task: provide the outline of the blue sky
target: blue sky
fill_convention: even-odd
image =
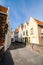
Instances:
[[[18,26],[26,21],[29,21],[31,15],[34,19],[35,18],[38,19],[42,21],[43,21],[43,0],[0,0],[0,5],[2,5],[6,7],[9,7],[10,8],[9,12],[11,25],[12,29],[15,30]]]

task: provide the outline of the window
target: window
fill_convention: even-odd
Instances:
[[[26,30],[26,36],[28,36],[28,30]]]
[[[31,28],[30,34],[33,35],[33,28]]]
[[[23,35],[25,35],[25,31],[23,31]]]

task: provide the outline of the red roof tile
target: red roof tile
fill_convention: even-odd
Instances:
[[[6,13],[7,13],[8,8],[5,7],[0,5],[0,11]]]
[[[43,22],[40,21],[35,19],[35,21],[39,24],[37,25],[42,25],[43,27]]]
[[[18,33],[19,31],[19,29],[17,29],[14,31]]]

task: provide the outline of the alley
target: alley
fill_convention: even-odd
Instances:
[[[34,51],[29,47],[28,46],[24,47],[26,46],[20,44],[19,42],[19,44],[15,43],[13,43],[10,48],[6,51],[4,55],[1,63],[0,64],[1,65],[43,65],[43,55],[40,54]]]

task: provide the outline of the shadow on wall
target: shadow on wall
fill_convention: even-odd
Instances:
[[[21,42],[16,42],[18,41],[11,43],[10,47],[8,48],[11,50],[16,50],[17,49],[26,47],[26,44],[25,44]]]
[[[7,50],[3,56],[2,60],[0,64],[1,65],[15,65],[12,58],[11,54],[9,50]]]

